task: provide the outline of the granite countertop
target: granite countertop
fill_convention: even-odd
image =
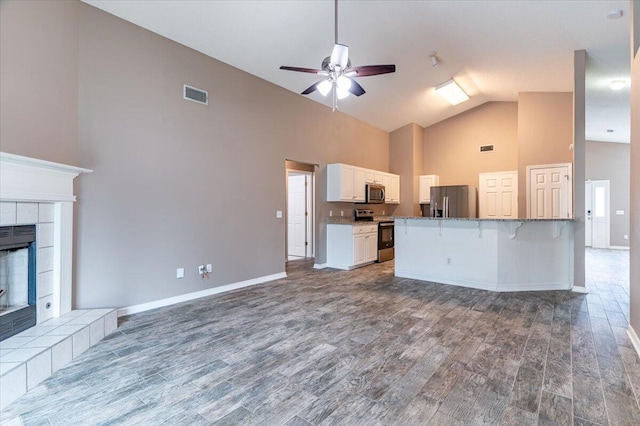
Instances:
[[[376,224],[382,221],[394,221],[395,217],[391,216],[374,216],[374,221],[355,221],[354,217],[349,217],[345,216],[343,217],[340,216],[336,217],[327,217],[325,222],[328,224],[352,225],[357,224],[364,225],[373,223]]]
[[[411,216],[395,216],[395,219],[427,220],[436,221],[490,221],[513,222],[533,222],[537,221],[541,222],[562,221],[574,221],[574,218],[560,219],[529,219],[525,218],[509,219],[505,219],[469,218],[439,218],[433,217]]]

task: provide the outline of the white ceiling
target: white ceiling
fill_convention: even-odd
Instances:
[[[612,79],[629,79],[629,0],[508,1],[370,1],[340,0],[339,5],[339,42],[348,45],[352,65],[396,64],[396,74],[358,78],[367,93],[359,98],[351,96],[339,102],[339,110],[388,132],[413,122],[425,127],[489,101],[517,101],[518,92],[573,91],[573,51],[583,49],[587,50],[587,140],[629,142],[629,86],[616,93],[607,87]],[[298,94],[319,79],[315,75],[278,70],[280,65],[319,68],[323,58],[330,54],[334,41],[334,4],[332,0],[300,1],[221,1],[129,0],[125,1],[83,0],[87,3]],[[453,108],[436,94],[433,87],[454,77],[472,99]],[[616,20],[606,19],[611,9],[623,9],[623,17]],[[428,54],[437,50],[441,64],[432,68]],[[331,101],[315,92],[309,97],[330,107]]]

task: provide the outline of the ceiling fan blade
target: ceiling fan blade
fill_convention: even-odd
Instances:
[[[309,87],[300,94],[305,95],[307,95],[312,93],[318,89],[318,85],[324,81],[326,80],[320,80]]]
[[[396,68],[393,64],[388,65],[373,65],[353,67],[348,71],[357,71],[357,77],[371,76],[376,75],[391,73],[395,72]]]
[[[282,70],[286,70],[300,72],[310,73],[317,74],[323,71],[318,69],[303,68],[299,67],[281,66],[280,69]]]
[[[338,66],[342,69],[346,68],[348,61],[348,46],[336,43],[334,46],[331,56],[330,63],[334,66]]]
[[[349,89],[349,92],[356,96],[360,96],[366,93],[362,86],[358,83],[355,80],[351,79],[351,85]]]

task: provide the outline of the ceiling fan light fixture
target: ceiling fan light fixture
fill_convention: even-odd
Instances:
[[[622,80],[612,80],[610,83],[610,89],[616,91],[623,89],[626,85],[626,81]]]
[[[332,86],[332,83],[328,80],[324,80],[318,84],[317,88],[319,92],[320,92],[322,96],[327,96],[331,90]]]
[[[330,61],[331,65],[336,66],[340,66],[341,69],[345,69],[347,67],[348,59],[348,46],[336,43],[333,48]]]
[[[348,97],[350,93],[348,90],[343,89],[338,86],[337,85],[336,90],[337,98],[340,100],[344,99]]]
[[[460,87],[453,79],[450,80],[435,87],[437,93],[448,101],[452,105],[457,105],[470,99],[470,98]]]
[[[338,88],[342,90],[347,91],[351,88],[352,84],[352,80],[345,76],[346,75],[342,75],[338,78],[336,83]]]

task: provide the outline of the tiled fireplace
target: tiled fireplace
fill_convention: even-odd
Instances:
[[[92,172],[89,170],[0,152],[0,233],[16,232],[20,234],[35,234],[35,241],[19,237],[27,242],[0,247],[0,309],[6,312],[26,307],[37,314],[30,324],[22,324],[19,318],[16,334],[0,341],[0,411],[26,392],[35,388],[40,382],[75,358],[115,329],[117,325],[117,312],[113,309],[72,310],[72,274],[73,204],[76,200],[73,191],[73,180],[81,173]],[[9,278],[17,281],[17,287],[8,287]],[[0,327],[5,327],[3,314]]]

